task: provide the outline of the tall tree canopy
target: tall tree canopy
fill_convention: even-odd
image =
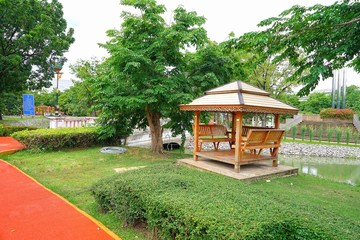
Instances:
[[[321,78],[325,79],[331,77],[333,70],[341,68],[345,66],[351,66],[358,72],[360,72],[360,2],[355,0],[343,0],[328,6],[318,5],[310,7],[302,7],[297,5],[285,11],[278,16],[264,20],[258,26],[267,28],[264,31],[248,33],[237,39],[230,40],[230,44],[234,45],[240,48],[249,48],[257,50],[260,53],[264,53],[264,60],[271,56],[277,56],[272,59],[275,63],[287,59],[295,69],[292,78],[305,86],[298,93],[303,96],[307,94],[316,87]]]
[[[94,94],[96,90],[94,84],[93,86],[94,79],[100,78],[100,60],[93,58],[90,60],[79,60],[74,64],[70,66],[71,71],[79,80],[73,80],[73,84],[70,88],[65,90],[59,98],[59,104],[62,110],[66,112],[66,114],[74,116],[96,116],[96,99]]]
[[[104,64],[110,71],[97,82],[98,96],[107,95],[100,100],[103,123],[108,127],[118,126],[141,127],[149,126],[152,144],[151,148],[153,152],[162,152],[162,130],[163,124],[160,119],[177,120],[167,125],[174,129],[185,130],[185,122],[189,122],[189,113],[179,111],[178,104],[191,101],[194,94],[198,94],[204,90],[215,86],[231,79],[231,67],[227,67],[231,63],[231,59],[222,55],[217,44],[208,42],[206,30],[201,26],[205,23],[205,18],[199,16],[194,12],[187,12],[182,6],[174,10],[172,25],[167,25],[162,15],[166,10],[163,5],[157,5],[156,0],[121,0],[122,5],[134,7],[136,11],[122,13],[123,21],[121,29],[107,31],[112,40],[103,45],[111,55]],[[196,52],[186,51],[190,47],[197,50]]]
[[[27,88],[32,89],[39,89],[42,87],[49,87],[54,76],[53,66],[55,59],[65,61],[61,57],[65,51],[69,49],[70,44],[74,42],[73,33],[73,29],[67,29],[67,25],[63,16],[62,5],[56,0],[49,1],[45,0],[0,0],[0,96],[5,92],[12,92],[21,91]]]

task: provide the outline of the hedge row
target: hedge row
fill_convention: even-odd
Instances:
[[[27,130],[34,130],[38,129],[36,127],[22,126],[16,126],[4,125],[0,124],[0,136],[9,136],[13,133],[20,131]]]
[[[62,148],[77,147],[86,147],[91,146],[99,142],[98,137],[98,129],[89,127],[80,127],[76,128],[68,128],[46,129],[39,129],[31,131],[26,130],[14,133],[11,136],[25,145],[27,149],[34,150],[57,150]]]
[[[352,120],[355,113],[353,110],[347,109],[340,109],[329,108],[321,110],[320,115],[321,118],[324,119],[329,118],[333,118],[345,120]]]
[[[352,239],[346,233],[360,231],[360,227],[347,219],[325,209],[321,206],[310,206],[299,201],[293,202],[287,199],[287,192],[283,198],[270,191],[262,189],[257,189],[253,185],[175,165],[165,165],[146,168],[121,174],[98,182],[92,188],[92,193],[103,211],[113,211],[121,218],[125,218],[131,225],[140,222],[146,222],[149,228],[153,229],[161,239]],[[330,220],[331,224],[326,225]]]

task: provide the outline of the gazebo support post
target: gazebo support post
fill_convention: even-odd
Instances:
[[[236,128],[236,113],[234,112],[232,112],[232,120],[231,133],[231,137],[233,141],[232,144],[235,144],[235,140]]]
[[[275,118],[275,122],[274,120],[275,124],[275,129],[279,129],[280,127],[280,114],[274,114]]]
[[[194,114],[194,151],[193,156],[195,161],[199,160],[198,159],[197,153],[199,150],[199,133],[200,115],[200,111],[195,111]]]
[[[274,114],[275,118],[275,129],[279,129],[280,127],[280,114]],[[272,161],[272,165],[273,167],[277,167],[278,165],[278,160],[276,157],[276,159]],[[277,151],[273,154],[276,154],[277,157]]]
[[[234,171],[237,173],[241,172],[240,171],[240,163],[242,156],[241,146],[242,128],[242,113],[240,112],[236,112],[235,115],[236,134],[235,137],[235,158]]]

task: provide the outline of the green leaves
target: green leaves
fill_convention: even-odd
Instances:
[[[277,63],[287,59],[295,69],[293,77],[299,83],[303,84],[304,88],[298,94],[305,95],[315,88],[320,80],[320,75],[324,79],[328,78],[332,76],[332,71],[347,66],[353,66],[355,70],[360,72],[359,59],[360,43],[360,3],[357,1],[340,1],[328,6],[324,6],[319,4],[308,8],[299,6],[295,6],[283,12],[277,17],[267,19],[260,22],[259,26],[268,28],[261,32],[245,34],[234,43],[236,47],[250,49],[265,55],[265,59],[271,56],[276,56],[273,61]]]
[[[53,62],[69,49],[70,44],[74,42],[73,33],[73,29],[67,30],[66,22],[63,17],[62,6],[58,1],[54,0],[50,2],[43,0],[4,0],[0,2],[0,40],[1,44],[0,53],[0,93],[12,91],[23,90],[27,87],[33,89],[37,89],[50,86],[50,81],[53,76]]]

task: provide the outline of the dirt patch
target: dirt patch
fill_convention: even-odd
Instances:
[[[141,166],[137,167],[133,167],[119,168],[115,168],[114,170],[118,173],[120,173],[128,171],[135,170],[143,168],[145,168],[145,166]]]

